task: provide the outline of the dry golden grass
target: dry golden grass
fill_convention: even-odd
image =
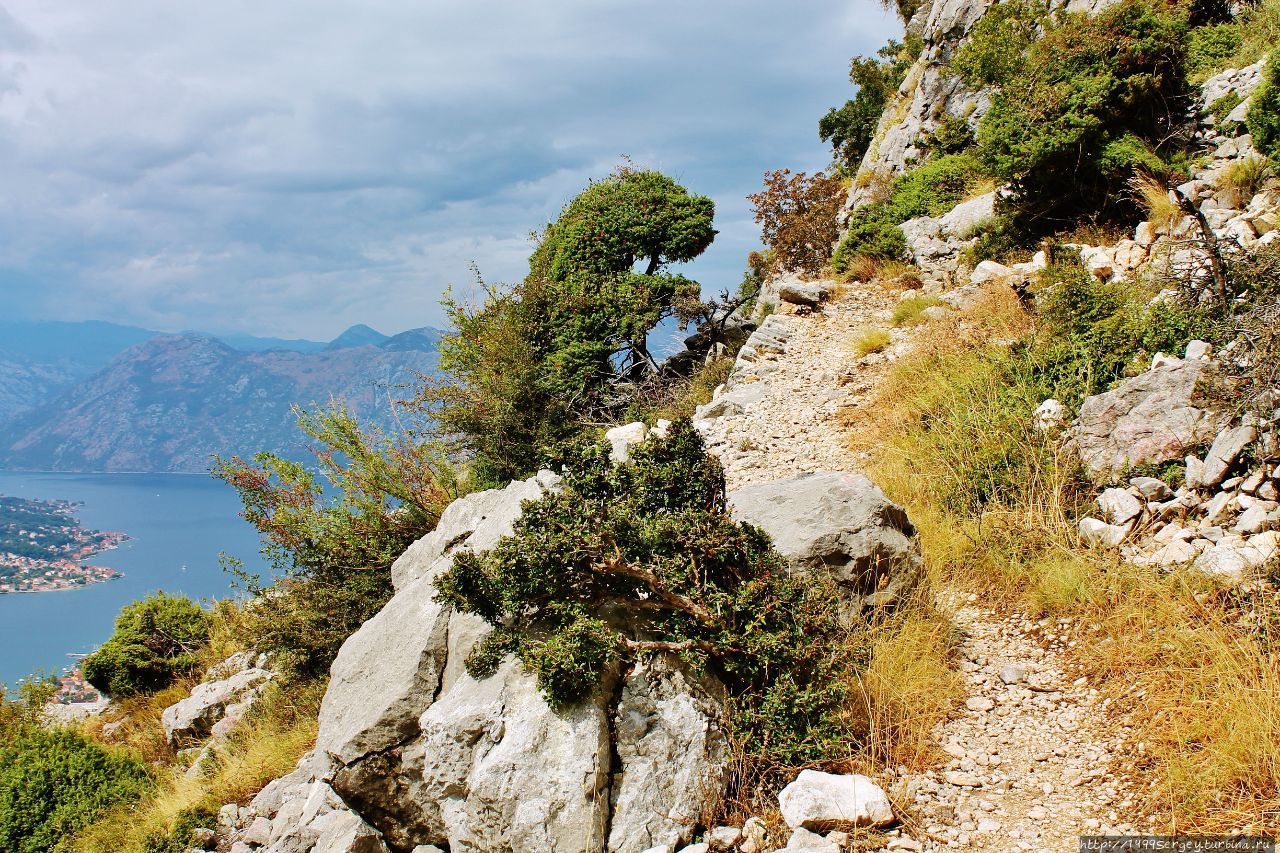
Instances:
[[[1131,725],[1143,750],[1120,758],[1132,776],[1148,784],[1135,811],[1156,815],[1165,831],[1212,833],[1244,828],[1260,833],[1280,831],[1280,597],[1272,584],[1242,603],[1240,594],[1221,591],[1212,579],[1193,573],[1161,574],[1078,548],[1073,525],[1085,499],[1072,458],[1047,445],[1034,429],[1006,425],[990,367],[991,340],[1010,340],[1026,330],[1027,318],[996,291],[971,319],[942,320],[924,327],[915,354],[902,359],[886,377],[876,401],[861,411],[852,444],[872,455],[871,475],[892,498],[904,504],[920,532],[926,568],[933,583],[979,595],[983,604],[999,611],[1075,617],[1076,624],[1090,626],[1078,634],[1073,660],[1125,714],[1115,722]],[[1011,442],[1018,451],[1019,489],[975,509],[957,508],[945,489],[965,481],[956,470]],[[920,695],[937,676],[929,665],[921,672],[909,654],[886,655],[902,673],[894,688]],[[927,731],[926,722],[906,718],[897,727],[892,755],[911,755],[908,745]],[[883,698],[877,701],[891,717],[894,701]]]
[[[76,840],[73,849],[90,853],[147,853],[149,845],[170,833],[180,816],[194,812],[214,812],[226,802],[246,802],[269,781],[291,771],[301,756],[314,745],[319,707],[325,684],[319,682],[282,688],[273,685],[239,729],[221,747],[209,770],[194,779],[188,779],[183,766],[164,767],[157,771],[157,785],[153,793],[136,804],[113,811]]]
[[[1144,173],[1138,173],[1129,182],[1130,189],[1136,201],[1146,210],[1148,218],[1157,232],[1170,232],[1184,215],[1176,203],[1171,199],[1167,188],[1161,180]]]
[[[891,342],[891,335],[887,330],[872,328],[866,328],[855,333],[852,345],[852,349],[855,355],[859,357],[872,353],[879,352],[886,348]]]
[[[1223,183],[1228,187],[1240,193],[1242,202],[1247,205],[1252,196],[1262,189],[1276,175],[1269,159],[1262,156],[1252,155],[1243,159],[1233,162],[1227,169],[1223,177]]]
[[[867,630],[870,636],[859,636],[860,648],[871,648],[870,664],[860,676],[852,700],[851,713],[858,715],[865,737],[865,746],[858,755],[859,770],[875,772],[886,766],[903,766],[921,770],[939,758],[931,733],[935,726],[944,721],[964,695],[963,680],[955,670],[955,650],[959,641],[948,619],[922,598]],[[926,581],[919,592],[933,589]]]

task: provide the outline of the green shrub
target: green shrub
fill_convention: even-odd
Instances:
[[[840,707],[845,697],[848,656],[835,653],[842,631],[836,612],[837,593],[828,579],[793,576],[760,529],[732,521],[727,512],[723,472],[686,418],[674,422],[667,437],[634,447],[629,463],[611,463],[608,445],[585,445],[566,459],[562,490],[526,505],[513,533],[485,554],[463,553],[437,582],[441,602],[484,618],[494,629],[466,663],[474,677],[485,677],[510,653],[535,675],[540,689],[554,706],[570,705],[601,689],[602,676],[614,663],[664,650],[713,669],[732,691],[734,728],[749,754],[791,764],[828,757],[841,735]]]
[[[939,123],[936,128],[923,139],[921,144],[924,149],[935,155],[958,154],[972,147],[975,142],[974,131],[966,118],[947,114]]]
[[[1014,75],[999,81],[1000,87],[977,129],[978,152],[991,174],[1014,188],[1018,213],[1042,231],[1074,223],[1082,213],[1132,216],[1137,212],[1123,188],[1135,165],[1149,165],[1151,151],[1158,157],[1173,147],[1181,129],[1189,126],[1192,93],[1185,76],[1185,21],[1181,13],[1139,0],[1127,0],[1090,17],[1076,13],[1048,21],[1043,35],[1022,51],[1023,64]]]
[[[614,419],[629,403],[624,387],[656,372],[656,362],[647,347],[648,335],[663,321],[674,320],[680,329],[707,316],[699,284],[669,269],[700,255],[714,240],[714,203],[658,172],[625,165],[581,191],[544,230],[524,281],[506,290],[489,289],[479,307],[447,300],[448,315],[456,331],[441,342],[442,382],[428,384],[421,398],[441,434],[449,437],[469,463],[479,485],[496,485],[532,474],[595,423]]]
[[[831,266],[837,272],[845,272],[854,259],[861,256],[881,260],[900,260],[907,252],[906,240],[897,224],[863,213],[869,209],[863,208],[851,220],[848,230],[832,257]]]
[[[1280,156],[1280,62],[1273,53],[1265,67],[1262,81],[1253,94],[1246,118],[1246,124],[1252,137],[1254,146],[1265,155],[1274,159]]]
[[[1242,48],[1242,38],[1239,25],[1234,22],[1196,27],[1190,31],[1187,46],[1187,71],[1193,81],[1202,81],[1228,66],[1229,61]]]
[[[989,9],[974,26],[968,40],[960,47],[952,61],[952,68],[972,90],[991,85],[1002,85],[1015,79],[1023,70],[1026,62],[1025,51],[1036,39],[1038,23],[1046,17],[1047,9],[1044,2],[1021,0],[1006,0]]]
[[[854,336],[852,349],[855,356],[860,357],[884,350],[892,341],[891,335],[887,330],[874,328],[868,328],[858,331]]]
[[[130,758],[110,752],[71,730],[48,730],[31,723],[14,726],[0,726],[0,850],[16,853],[41,853],[59,848],[106,810],[118,804],[136,800],[150,784],[144,765]]]
[[[943,304],[941,300],[933,296],[909,296],[899,301],[892,312],[892,324],[897,327],[913,325],[920,322],[922,313],[925,309]]]
[[[83,674],[94,686],[116,699],[164,688],[177,676],[193,669],[196,664],[195,654],[209,637],[209,616],[197,603],[184,596],[171,596],[161,591],[124,607],[117,617],[112,637],[83,662]]]
[[[981,163],[971,154],[952,154],[931,159],[893,181],[890,200],[858,209],[852,217],[846,234],[832,257],[832,268],[838,272],[845,272],[856,257],[865,257],[885,261],[902,259],[907,251],[906,241],[898,225],[906,220],[922,216],[938,216],[952,209],[985,175]]]
[[[921,216],[939,216],[949,211],[968,194],[972,187],[986,178],[987,174],[979,160],[970,154],[951,154],[928,160],[895,180],[890,198],[884,216],[896,224]]]
[[[410,544],[433,529],[443,508],[459,493],[453,469],[440,448],[406,434],[392,439],[377,431],[366,433],[344,407],[334,406],[318,411],[297,413],[299,427],[312,441],[318,464],[312,468],[268,453],[257,454],[253,461],[219,459],[213,473],[235,489],[243,505],[242,516],[259,530],[276,582],[270,586],[243,572],[233,558],[225,558],[256,599],[242,610],[238,623],[242,642],[273,657],[274,666],[298,675],[323,675],[345,639],[378,611],[392,595],[390,566]]]
[[[1205,318],[1173,301],[1150,303],[1128,283],[1112,284],[1098,281],[1078,261],[1053,263],[1041,273],[1036,299],[1045,322],[1042,334],[1029,351],[1036,370],[1046,384],[1046,396],[1053,396],[1071,405],[1107,389],[1126,376],[1147,369],[1155,352],[1180,352],[1189,340],[1208,331]]]

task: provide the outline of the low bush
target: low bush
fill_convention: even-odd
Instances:
[[[1180,11],[1140,0],[1125,0],[1093,16],[1074,14],[1045,19],[1043,34],[1023,46],[1016,38],[1001,59],[973,63],[998,90],[977,130],[977,152],[992,174],[1015,190],[1015,208],[1033,229],[1043,233],[1071,224],[1084,213],[1132,218],[1134,211],[1121,188],[1138,166],[1148,168],[1177,150],[1191,125],[1192,91],[1185,78],[1187,21]]]
[[[633,448],[629,463],[611,463],[607,445],[584,445],[565,461],[563,489],[526,506],[512,533],[485,554],[462,553],[437,583],[441,602],[484,618],[494,629],[467,662],[468,671],[481,678],[512,653],[535,675],[541,691],[554,706],[569,705],[599,690],[602,673],[617,662],[667,650],[711,669],[730,687],[734,737],[753,760],[791,765],[824,759],[848,747],[841,714],[852,656],[834,653],[844,634],[836,615],[837,592],[827,579],[793,575],[759,529],[733,521],[728,515],[722,471],[686,418],[672,424],[668,436]]]
[[[875,261],[891,261],[903,259],[907,252],[906,240],[897,224],[862,214],[863,208],[851,221],[845,236],[832,256],[831,265],[836,272],[850,271],[859,257]]]
[[[859,208],[851,219],[846,234],[832,258],[832,267],[838,272],[848,271],[855,259],[861,257],[884,261],[901,260],[907,252],[906,240],[898,226],[907,219],[944,214],[965,198],[976,186],[987,179],[979,160],[968,154],[952,154],[931,159],[894,180],[888,201]]]
[[[213,473],[235,489],[244,507],[242,515],[262,533],[263,553],[272,565],[274,578],[266,580],[245,574],[233,558],[226,559],[255,599],[241,610],[236,622],[244,644],[272,656],[274,666],[295,675],[324,674],[344,640],[382,607],[392,594],[390,566],[409,544],[432,530],[442,510],[458,492],[453,470],[440,448],[405,434],[392,439],[377,431],[366,433],[342,406],[298,414],[299,427],[315,442],[317,469],[262,452],[252,461],[219,459]]]
[[[0,849],[14,853],[38,853],[66,849],[74,835],[117,804],[136,801],[151,785],[145,766],[133,759],[107,750],[76,732],[63,729],[45,729],[33,720],[0,724]]]
[[[852,347],[853,353],[858,357],[881,351],[889,345],[892,339],[890,333],[886,330],[868,328],[855,334]]]
[[[117,617],[112,637],[83,661],[83,674],[89,682],[112,697],[122,698],[163,688],[179,675],[193,670],[197,663],[196,653],[209,637],[209,616],[197,603],[184,596],[174,596],[160,592],[124,607]]]
[[[1269,158],[1251,155],[1243,159],[1235,161],[1230,165],[1223,176],[1224,186],[1234,189],[1240,193],[1245,204],[1255,194],[1262,189],[1267,182],[1276,176]]]
[[[914,325],[922,321],[922,313],[925,309],[943,304],[941,300],[932,296],[913,296],[899,300],[892,313],[892,324],[897,327]]]
[[[1265,155],[1272,158],[1280,157],[1280,62],[1273,53],[1266,63],[1261,82],[1252,96],[1246,119],[1246,124],[1252,137],[1254,146]]]
[[[1222,23],[1196,27],[1190,31],[1187,44],[1187,71],[1192,82],[1199,84],[1219,71],[1227,67],[1231,59],[1238,54],[1243,45],[1243,41],[1239,25],[1235,23]]]

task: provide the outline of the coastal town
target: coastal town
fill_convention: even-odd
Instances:
[[[77,504],[65,501],[46,501],[0,496],[0,593],[39,592],[73,589],[121,577],[121,573],[104,566],[86,565],[83,561],[99,553],[116,547],[127,538],[124,533],[95,531],[83,528],[75,516]]]

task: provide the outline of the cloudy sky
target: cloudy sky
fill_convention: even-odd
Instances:
[[[758,234],[745,200],[767,168],[821,169],[829,158],[814,129],[821,112],[852,95],[846,75],[849,56],[872,52],[899,28],[874,0],[629,0],[359,0],[224,0],[220,2],[0,0],[0,319],[108,319],[166,331],[185,329],[326,338],[359,321],[389,332],[440,322],[439,296],[449,284],[469,289],[473,261],[489,281],[517,280],[530,250],[529,236],[594,176],[606,175],[623,156],[663,170],[717,201],[718,240],[690,272],[712,290],[735,283]]]

